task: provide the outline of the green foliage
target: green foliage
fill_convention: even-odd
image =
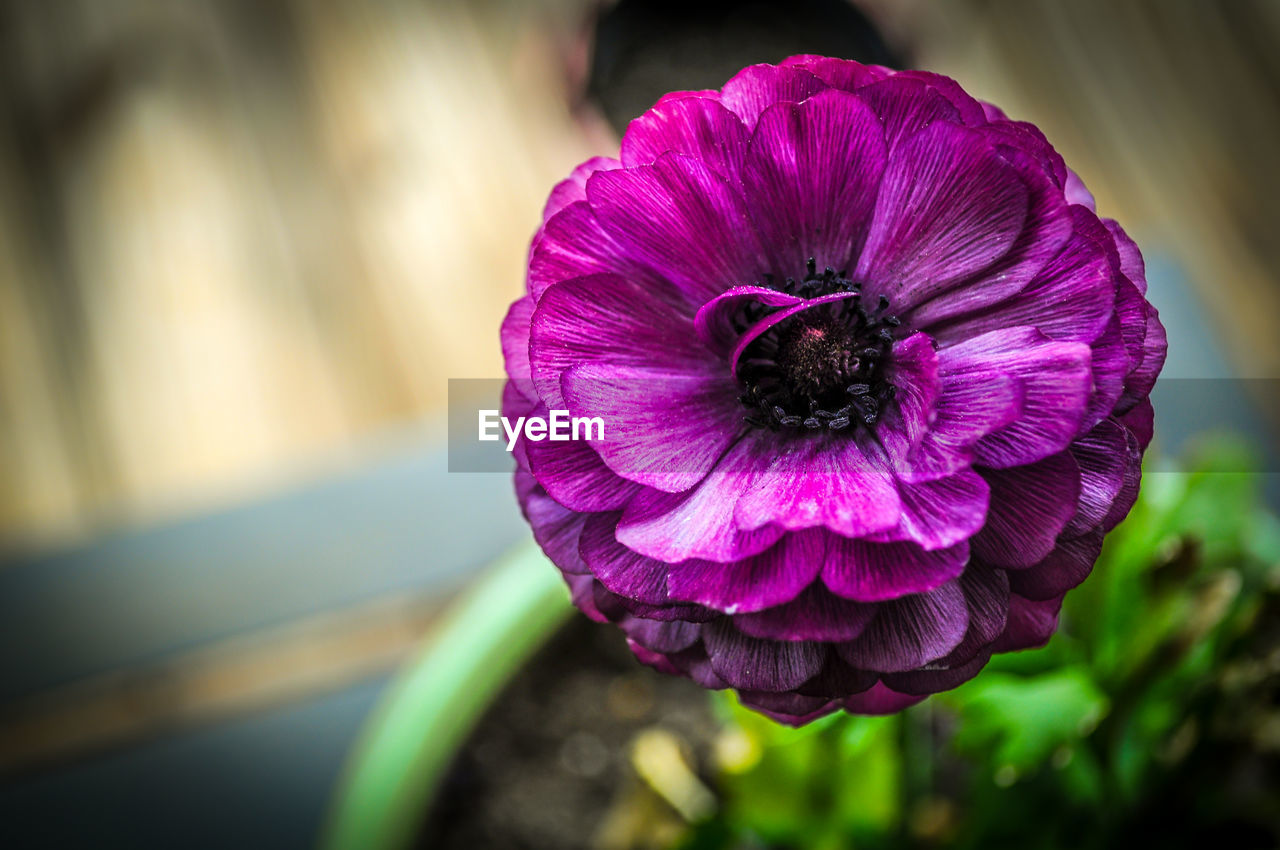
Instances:
[[[716,771],[723,805],[719,818],[692,832],[688,846],[702,848],[986,847],[1011,845],[1050,848],[1112,846],[1133,840],[1181,847],[1215,835],[1236,846],[1280,844],[1280,522],[1260,507],[1255,474],[1214,470],[1250,468],[1239,447],[1223,444],[1190,461],[1185,471],[1148,471],[1138,505],[1109,539],[1092,577],[1066,597],[1059,632],[1044,649],[997,656],[976,679],[892,718],[835,716],[798,730],[781,727],[721,696],[718,703],[725,732]]]

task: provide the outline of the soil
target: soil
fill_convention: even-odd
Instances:
[[[639,732],[657,727],[676,736],[702,764],[715,732],[708,693],[689,681],[656,673],[633,659],[618,629],[574,617],[509,684],[488,711],[448,772],[417,844],[432,850],[570,850],[593,848],[603,818],[635,778],[629,763],[630,744]]]

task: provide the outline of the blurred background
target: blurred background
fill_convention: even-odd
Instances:
[[[716,87],[743,65],[808,51],[937,70],[1044,130],[1097,197],[1100,213],[1119,219],[1145,250],[1152,293],[1172,339],[1157,432],[1166,454],[1217,425],[1249,433],[1264,458],[1273,458],[1280,368],[1280,158],[1280,3],[1264,0],[1087,0],[896,0],[599,4],[585,0],[271,0],[0,2],[0,829],[37,843],[240,843],[309,846],[352,737],[398,663],[477,570],[524,536],[505,475],[449,475],[442,451],[447,379],[500,377],[497,325],[521,290],[526,248],[549,188],[588,155],[615,153],[619,130],[667,89]]]

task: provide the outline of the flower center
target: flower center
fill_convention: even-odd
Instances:
[[[828,268],[819,274],[813,259],[808,260],[807,276],[798,281],[790,277],[780,285],[766,275],[766,286],[814,300],[832,295],[775,323],[744,348],[736,370],[744,390],[739,400],[749,409],[746,422],[773,430],[793,429],[854,432],[860,428],[872,428],[897,391],[887,378],[889,356],[899,320],[888,312],[889,299],[881,294],[873,306],[865,305],[860,285],[849,280],[845,273]],[[744,324],[752,324],[781,309],[754,303],[743,313]]]

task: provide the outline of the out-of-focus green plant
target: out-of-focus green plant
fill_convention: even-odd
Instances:
[[[1239,448],[1219,443],[1179,472],[1149,471],[1133,513],[1110,537],[1092,577],[1067,596],[1058,633],[1044,649],[997,656],[976,679],[892,718],[832,716],[798,730],[779,726],[721,696],[716,703],[724,725],[713,765],[721,803],[718,815],[686,834],[686,848],[788,848],[802,850],[854,847],[1097,847],[1123,844],[1278,846],[1280,839],[1280,523],[1259,504],[1257,475],[1213,470],[1250,468]]]

